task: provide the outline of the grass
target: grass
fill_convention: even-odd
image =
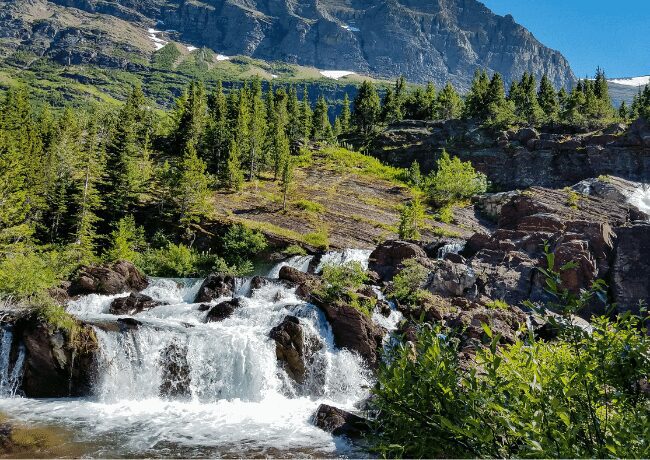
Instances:
[[[322,214],[327,210],[323,204],[308,200],[304,199],[293,202],[294,206],[303,211],[316,214]]]
[[[282,251],[283,254],[288,257],[299,256],[303,256],[307,255],[307,251],[302,247],[298,245],[294,244],[292,244]]]
[[[396,184],[401,186],[408,187],[404,181],[404,169],[386,165],[376,158],[369,156],[340,147],[327,147],[322,152],[325,162],[328,166],[333,167],[343,168],[347,171],[362,176],[371,177],[374,179],[382,179]]]
[[[324,227],[323,227],[317,231],[309,233],[303,236],[303,240],[305,243],[318,249],[325,250],[329,249],[329,235],[328,230]]]

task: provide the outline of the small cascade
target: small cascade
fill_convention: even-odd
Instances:
[[[314,272],[318,274],[322,272],[324,266],[329,264],[338,265],[343,265],[352,262],[359,262],[364,269],[368,270],[369,260],[372,250],[354,249],[346,249],[342,251],[331,251],[323,255],[318,266]]]
[[[397,308],[394,302],[387,300],[381,290],[378,286],[373,286],[373,290],[377,296],[380,303],[383,302],[387,303],[390,309],[390,314],[386,316],[376,308],[373,312],[372,318],[375,323],[383,327],[390,333],[396,331],[400,323],[403,319],[403,315]]]
[[[280,271],[283,267],[288,266],[296,269],[302,272],[307,272],[310,264],[314,257],[315,256],[308,255],[304,256],[296,256],[292,257],[285,261],[283,261],[273,267],[269,272],[267,276],[270,278],[274,279],[279,277]]]
[[[14,343],[13,338],[13,331],[9,326],[0,327],[0,397],[11,397],[16,395],[22,380],[25,351],[23,343],[18,345],[15,360],[11,358]]]
[[[637,208],[641,211],[650,216],[650,184],[641,184],[629,198],[629,203]]]
[[[440,259],[444,259],[446,255],[451,254],[458,254],[465,249],[466,243],[462,242],[463,243],[453,243],[447,244],[442,247],[438,249],[437,258]]]

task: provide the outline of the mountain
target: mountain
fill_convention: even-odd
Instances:
[[[539,77],[546,72],[557,86],[570,86],[576,79],[568,63],[559,52],[547,48],[510,16],[497,16],[477,0],[115,0],[16,0],[0,2],[0,34],[5,56],[17,51],[49,57],[64,65],[84,63],[121,68],[131,68],[146,65],[152,54],[169,40],[186,43],[190,49],[208,47],[225,59],[229,56],[242,55],[264,60],[315,67],[319,69],[355,72],[381,78],[393,78],[402,74],[414,82],[432,81],[440,86],[449,80],[460,89],[468,88],[475,70],[481,68],[502,73],[506,81],[520,77],[525,70]]]
[[[629,77],[612,79],[608,80],[610,93],[614,106],[618,107],[624,100],[629,107],[635,95],[648,84],[650,84],[650,76],[642,76],[638,77]]]

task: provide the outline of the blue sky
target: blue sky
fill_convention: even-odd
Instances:
[[[650,75],[650,0],[479,0],[499,15],[512,14],[516,21],[526,27],[544,44],[563,53],[570,63],[577,76],[592,75],[597,66],[604,68],[609,78],[620,77]]]

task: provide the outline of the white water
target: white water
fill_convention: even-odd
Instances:
[[[359,249],[346,249],[342,251],[335,251],[329,252],[323,255],[315,271],[318,274],[322,272],[324,266],[330,264],[337,265],[341,265],[352,262],[359,262],[365,271],[368,269],[370,254],[371,256],[372,251]]]
[[[643,212],[650,216],[650,184],[643,184],[638,187],[635,191],[629,198],[629,203],[631,204]]]
[[[97,457],[126,456],[245,456],[258,455],[281,456],[307,456],[358,455],[346,441],[336,438],[312,425],[310,418],[322,402],[350,410],[367,396],[372,379],[359,357],[348,351],[335,349],[331,329],[320,310],[299,300],[293,291],[274,281],[244,297],[232,316],[221,322],[204,323],[205,315],[193,301],[202,280],[154,279],[144,293],[165,304],[135,316],[142,324],[138,330],[117,332],[96,328],[101,350],[100,370],[92,398],[36,400],[9,396],[6,392],[0,396],[0,411],[25,423],[56,425],[72,429],[78,441],[95,447],[86,454]],[[278,365],[274,343],[267,334],[288,315],[299,316],[307,341],[323,346],[311,356],[305,382],[298,386]],[[117,320],[107,312],[115,296],[90,295],[69,303],[68,311],[92,324]],[[184,396],[160,396],[166,368],[163,357],[165,355],[188,375],[171,380],[178,384],[187,383]],[[17,387],[7,371],[5,343],[12,343],[3,330],[0,366],[1,388]],[[350,252],[329,258],[337,260],[360,259],[362,253]],[[307,270],[308,260],[295,258],[285,263]],[[249,280],[238,283],[238,292],[250,290]],[[391,329],[395,318],[379,318]],[[169,353],[171,345],[178,353]]]
[[[437,259],[444,259],[445,256],[449,254],[458,254],[465,248],[466,244],[464,243],[451,243],[445,245],[438,250]]]
[[[271,269],[268,275],[269,278],[278,278],[281,268],[288,266],[296,269],[302,272],[307,272],[310,264],[314,257],[314,256],[307,255],[305,256],[295,256],[285,261],[281,262]]]
[[[21,383],[25,353],[24,346],[20,345],[18,349],[18,353],[14,363],[11,362],[11,350],[13,339],[13,331],[8,327],[0,327],[0,397],[11,397],[15,396]]]

